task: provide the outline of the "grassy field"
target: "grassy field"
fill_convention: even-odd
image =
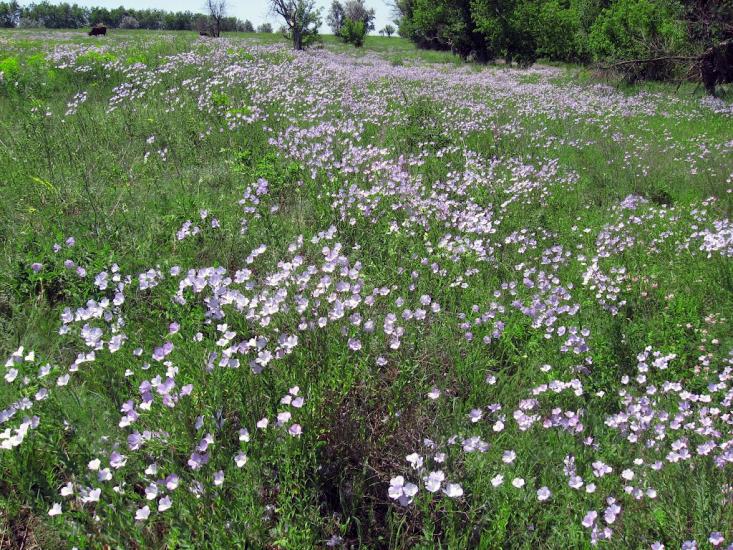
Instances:
[[[0,383],[0,549],[41,548],[593,548],[729,548],[733,539],[733,107],[688,87],[615,88],[579,68],[539,65],[527,70],[464,65],[446,53],[420,52],[403,40],[370,37],[359,52],[327,39],[321,48],[294,54],[277,36],[232,35],[216,41],[187,33],[115,32],[99,40],[78,31],[1,31],[0,36],[0,356],[5,364]]]

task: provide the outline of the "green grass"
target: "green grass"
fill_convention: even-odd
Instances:
[[[674,548],[693,538],[704,548],[713,530],[733,540],[729,465],[719,469],[708,456],[666,466],[659,473],[639,466],[636,481],[658,496],[638,500],[624,493],[619,473],[640,457],[648,464],[666,455],[673,440],[689,436],[691,452],[706,439],[684,428],[670,429],[657,450],[631,444],[604,421],[626,407],[620,391],[640,397],[649,385],[679,380],[689,392],[713,394],[721,414],[730,414],[719,390],[709,390],[733,346],[733,269],[726,253],[702,254],[694,234],[733,213],[733,127],[730,116],[702,106],[700,92],[657,83],[636,89],[604,89],[582,68],[542,66],[529,72],[465,65],[447,52],[422,52],[401,38],[370,37],[359,51],[324,36],[323,46],[298,62],[281,37],[232,33],[222,41],[199,41],[196,34],[114,30],[103,40],[75,31],[2,31],[0,35],[0,207],[0,357],[7,358],[20,346],[36,352],[13,384],[0,383],[0,410],[48,385],[49,398],[32,406],[41,421],[18,448],[0,451],[0,548],[319,548],[336,535],[355,548],[591,548],[590,533],[580,522],[591,508],[602,516],[609,495],[623,503],[608,548],[647,548],[656,540]],[[391,288],[371,306],[355,306],[363,324],[349,323],[349,313],[319,329],[300,331],[301,316],[292,309],[275,313],[266,327],[228,303],[225,319],[207,320],[208,303],[187,288],[185,304],[175,301],[179,279],[169,269],[249,268],[258,287],[294,256],[287,248],[302,234],[304,265],[323,266],[323,248],[339,242],[356,279],[337,270],[317,274],[366,289]],[[536,299],[540,270],[555,276],[579,311],[557,314],[556,326],[587,328],[589,351],[567,353],[512,302]],[[458,500],[421,490],[408,508],[387,497],[391,477],[420,481],[404,457],[415,451],[427,456],[426,437],[448,454],[442,470],[466,492]],[[240,368],[204,368],[224,329],[237,333],[231,345],[259,336],[298,334],[298,346],[255,376],[242,352]],[[194,392],[170,409],[157,402],[132,428],[118,427],[124,402],[140,398],[139,384],[168,369],[149,355],[170,339],[177,387],[192,383]],[[582,412],[583,435],[556,428],[520,430],[511,414],[543,383],[581,379],[583,395],[544,393],[534,414],[550,416],[553,408]],[[70,334],[59,334],[61,313],[114,294],[94,287],[94,276],[115,264],[131,279],[117,318],[75,322]],[[604,274],[623,266],[629,275],[618,280],[619,314],[612,315],[584,279],[606,232],[634,242],[597,260]],[[119,352],[102,350],[61,388],[54,382],[87,347],[77,331],[86,322],[103,329],[105,342],[118,330],[129,338]],[[170,511],[157,513],[144,490],[157,476],[142,471],[155,460],[162,476],[176,472],[182,479]],[[441,304],[424,322],[397,320],[405,329],[396,350],[382,331],[385,315],[419,308],[424,294]],[[281,428],[255,429],[257,421],[284,411],[281,399],[297,384],[305,407],[289,409],[304,434],[292,438]],[[289,130],[323,124],[336,128],[332,139],[303,136],[290,144],[305,156],[298,159],[271,141]],[[651,369],[647,380],[636,381],[637,355],[646,348],[677,356],[666,370]],[[98,456],[105,466],[116,442],[129,463],[101,485],[86,464]],[[67,482],[104,488],[100,504],[84,504],[58,495]],[[205,433],[214,434],[210,462],[194,472],[185,464]],[[569,488],[562,466],[571,454],[584,481],[598,484],[595,494]],[[262,178],[270,185],[255,214],[242,212],[242,194]],[[474,214],[469,202],[496,221],[492,233],[473,233],[460,224]],[[288,301],[300,292],[326,317],[334,287],[320,296],[307,289],[289,288]],[[478,436],[491,444],[487,452],[466,453],[446,441]],[[159,433],[137,453],[126,448],[133,427]],[[130,81],[143,96],[110,110],[110,99]],[[489,309],[505,324],[502,334],[483,344],[496,326],[472,322]],[[370,213],[347,202],[369,188],[380,201]],[[140,289],[137,275],[152,268],[164,275],[153,289]],[[678,399],[659,391],[655,411],[678,411]],[[613,466],[615,474],[594,480],[591,464],[599,459]],[[648,200],[631,213],[617,207],[630,193]],[[441,247],[449,236],[469,239],[473,251]],[[181,241],[175,236],[187,219],[203,230]],[[390,168],[368,172],[371,147]],[[537,242],[523,250],[509,238],[522,231]],[[135,522],[135,510],[148,503],[153,511],[148,522]],[[717,418],[718,442],[730,441],[730,425]],[[555,246],[568,256],[554,268],[547,260]],[[338,231],[334,240],[310,241],[332,225]],[[549,502],[539,502],[534,492],[545,485],[553,491]],[[353,155],[354,171],[333,164],[343,155]],[[51,364],[50,384],[36,377],[37,368]],[[474,424],[466,419],[473,408],[483,408],[484,420]],[[68,106],[80,92],[88,98],[67,116]],[[511,467],[500,460],[509,448],[518,455]],[[63,502],[64,514],[49,518],[52,503]],[[246,258],[262,243],[268,250],[250,263]],[[239,469],[231,458],[242,450],[248,463]],[[252,442],[239,442],[239,427],[250,429]],[[200,480],[205,492],[195,497],[187,487]],[[521,491],[508,484],[515,475],[527,480]],[[536,180],[538,187],[524,193],[513,187]],[[363,349],[351,352],[347,339],[360,338]],[[361,329],[368,318],[376,321],[373,335]],[[211,482],[219,469],[226,474],[222,487]],[[493,250],[485,262],[476,250],[485,245]],[[499,489],[490,480],[500,472],[507,478]],[[443,393],[436,401],[425,397],[435,386]],[[21,410],[0,432],[28,415]],[[402,154],[414,163],[406,168],[396,161]],[[516,296],[501,286],[517,281]],[[491,428],[503,413],[505,430]],[[200,57],[177,64],[180,53]],[[256,120],[234,125],[237,115]],[[450,186],[467,180],[461,193]],[[221,228],[206,226],[216,216]],[[498,414],[485,407],[500,402]]]

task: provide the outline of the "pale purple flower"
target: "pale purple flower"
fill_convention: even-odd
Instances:
[[[399,502],[403,506],[409,505],[418,491],[418,487],[414,484],[409,482],[406,483],[403,476],[396,476],[390,480],[390,485],[388,492],[389,497]]]
[[[597,511],[591,509],[584,517],[581,523],[582,523],[583,527],[587,528],[591,528],[594,524],[598,516]]]
[[[159,512],[163,512],[171,508],[172,504],[172,501],[169,496],[163,496],[158,502],[158,510]]]
[[[147,520],[150,514],[150,509],[148,505],[146,505],[141,508],[140,508],[136,511],[135,518],[136,521],[143,521]]]

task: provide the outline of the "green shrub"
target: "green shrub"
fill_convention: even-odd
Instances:
[[[593,58],[598,61],[648,59],[682,52],[689,48],[680,4],[673,0],[619,0],[602,12],[590,30],[589,45]],[[672,69],[668,63],[653,63],[638,67],[633,67],[629,76],[633,81],[637,78],[664,78],[669,76]]]
[[[2,73],[2,81],[7,82],[16,81],[20,73],[20,65],[16,57],[9,57],[4,59],[0,60],[0,73]]]
[[[541,57],[559,61],[578,61],[587,60],[588,52],[582,32],[580,11],[576,5],[563,6],[559,0],[549,0],[539,9],[537,40],[537,53]]]
[[[340,37],[345,43],[353,45],[358,48],[363,46],[366,34],[366,26],[363,21],[358,21],[347,19],[344,22],[340,31]]]

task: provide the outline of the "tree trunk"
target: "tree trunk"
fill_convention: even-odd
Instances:
[[[295,29],[294,28],[292,32],[293,36],[293,48],[296,50],[302,50],[303,48],[302,40],[302,36],[301,32]]]

